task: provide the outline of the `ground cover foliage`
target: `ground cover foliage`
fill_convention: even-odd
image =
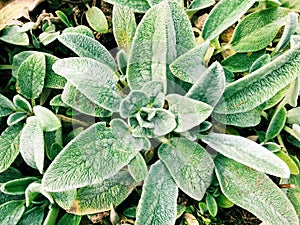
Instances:
[[[295,0],[272,0],[266,1],[244,0],[195,0],[191,1],[173,0],[109,0],[105,1],[11,1],[0,9],[0,38],[2,51],[0,57],[0,184],[0,224],[68,224],[73,225],[94,223],[105,224],[169,225],[174,224],[280,224],[298,225],[300,212],[300,177],[299,173],[300,123],[299,91],[300,49],[299,3]],[[242,212],[248,216],[233,219],[237,212]],[[20,5],[28,7],[19,12]],[[224,215],[229,211],[232,218]]]

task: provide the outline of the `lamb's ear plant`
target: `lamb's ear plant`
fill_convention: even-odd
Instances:
[[[91,30],[87,26],[67,27],[57,38],[59,42],[78,56],[60,59],[48,53],[30,50],[21,52],[13,56],[12,74],[18,94],[11,99],[0,94],[0,116],[7,119],[7,127],[0,136],[0,184],[0,224],[26,224],[33,222],[48,224],[79,224],[82,216],[111,210],[111,219],[116,223],[115,208],[124,202],[134,191],[140,198],[137,206],[123,213],[135,216],[137,225],[171,225],[187,210],[183,204],[177,205],[180,195],[198,202],[197,211],[203,214],[207,211],[213,218],[218,214],[218,207],[228,208],[236,204],[252,213],[264,222],[274,225],[288,224],[299,225],[299,160],[287,151],[283,138],[296,146],[300,147],[299,107],[296,107],[299,93],[300,55],[300,35],[294,35],[298,27],[297,14],[277,5],[264,9],[255,5],[253,0],[222,0],[212,10],[203,27],[201,44],[196,45],[192,27],[188,16],[203,8],[211,6],[215,1],[194,1],[188,6],[182,5],[182,1],[134,1],[110,0],[106,2],[114,3],[113,27],[118,49],[115,59],[107,49],[95,39]],[[254,11],[239,22],[230,41],[223,48],[218,44],[217,37],[250,9]],[[216,54],[230,48],[237,52],[219,63],[208,52],[214,50]],[[260,143],[239,135],[239,131],[246,127],[254,127]],[[285,24],[283,35],[272,51],[265,49]],[[28,165],[33,176],[24,176],[11,165]],[[133,12],[146,12],[137,26]],[[231,77],[242,71],[249,74],[231,82]],[[71,128],[63,125],[69,122],[74,122],[74,129],[67,135],[62,132]],[[52,92],[50,103],[52,111],[43,104]],[[76,118],[81,113],[91,119],[86,122]],[[263,120],[269,122],[265,129],[257,126]],[[58,220],[60,208],[68,212]],[[279,187],[296,187],[284,192]],[[209,153],[205,148],[214,149],[216,153]],[[183,218],[187,218],[189,214],[185,213]],[[256,25],[257,20],[263,21]]]

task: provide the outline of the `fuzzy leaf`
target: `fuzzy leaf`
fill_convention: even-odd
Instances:
[[[66,59],[62,59],[56,62],[53,66],[53,70],[57,73],[63,76],[74,86],[88,98],[95,103],[100,106],[108,110],[113,111],[118,111],[121,100],[121,96],[117,89],[116,82],[117,84],[118,79],[116,75],[109,67],[104,64],[93,59],[87,58],[68,58]]]
[[[82,218],[81,216],[71,214],[67,213],[58,221],[57,225],[79,225]]]
[[[150,106],[151,104],[153,108],[163,108],[165,100],[164,97],[165,97],[163,91],[164,93],[164,88],[162,83],[157,81],[150,81],[143,86],[142,91],[146,93],[150,98]]]
[[[225,30],[233,24],[245,14],[250,7],[254,4],[255,0],[222,0],[213,8],[208,17],[204,25],[202,35],[205,40],[210,39],[208,40],[213,40]]]
[[[6,97],[1,94],[0,95],[0,117],[4,117],[7,116],[15,111],[15,107],[13,103]]]
[[[286,121],[287,113],[285,107],[280,107],[282,108],[277,109],[274,114],[268,126],[266,133],[265,139],[264,141],[266,142],[271,139],[272,139],[278,135],[280,133],[284,126]]]
[[[274,153],[276,155],[285,162],[288,166],[290,170],[292,176],[293,175],[298,175],[299,173],[299,167],[298,169],[297,165],[289,155],[282,151],[278,151]]]
[[[1,173],[9,168],[10,166],[14,161],[18,155],[19,153],[20,133],[24,125],[20,124],[16,124],[11,126],[7,128],[2,133],[0,137],[0,157],[1,161],[0,166],[0,173]]]
[[[30,104],[26,99],[19,95],[15,95],[13,98],[13,102],[17,109],[18,109],[24,112],[32,112],[32,108]]]
[[[63,30],[62,34],[69,33],[77,33],[82,34],[94,39],[94,35],[92,30],[88,27],[84,25],[79,25],[75,27],[69,27]]]
[[[290,124],[300,124],[300,116],[299,118],[300,112],[300,107],[295,107],[297,108],[294,108],[288,111],[287,114],[287,122]]]
[[[77,193],[76,189],[71,190],[62,192],[51,192],[51,194],[53,197],[55,201],[61,208],[65,209],[69,209],[72,205],[76,197]]]
[[[278,0],[281,2],[281,6],[284,7],[291,8],[289,9],[294,9],[299,12],[300,10],[300,2],[296,0]]]
[[[0,224],[3,224],[16,225],[19,221],[22,215],[25,210],[24,203],[24,201],[20,201],[14,200],[15,201],[10,201],[0,206]]]
[[[102,10],[95,6],[93,6],[89,8],[88,9],[86,12],[86,18],[89,25],[96,31],[100,33],[107,33],[108,31],[108,23],[106,18]]]
[[[45,85],[43,85],[47,88],[58,89],[63,89],[66,83],[66,79],[59,75],[55,73],[52,69],[53,64],[60,58],[58,58],[50,54],[44,53],[46,60],[46,70]]]
[[[213,171],[214,167],[213,161],[209,154],[206,151],[206,150],[196,143],[184,138],[172,138],[169,143],[163,144],[160,147],[158,151],[159,158],[162,160],[170,172],[178,187],[189,196],[196,200],[200,201],[203,197],[212,180]]]
[[[236,204],[252,213],[263,221],[267,221],[273,225],[280,225],[285,224],[294,225],[298,225],[299,221],[295,211],[292,205],[286,196],[273,182],[270,178],[263,173],[255,171],[250,168],[221,155],[218,155],[215,160],[216,170],[217,177],[220,183],[221,189],[225,196]]]
[[[148,172],[146,163],[143,157],[139,152],[135,157],[135,158],[132,159],[128,165],[128,170],[130,174],[134,179],[136,182],[140,182],[144,180],[146,177]]]
[[[188,14],[189,15],[193,14],[198,11],[205,8],[212,6],[215,2],[215,0],[193,0],[189,6],[186,10],[186,11]]]
[[[118,119],[116,119],[111,121],[111,128],[107,128],[104,123],[96,123],[80,134],[67,145],[54,160],[46,172],[43,178],[42,183],[46,190],[56,192],[69,190],[90,185],[98,184],[114,175],[122,168],[130,162],[143,147],[143,141],[140,139],[132,137],[129,129],[123,121]]]
[[[28,224],[35,225],[42,225],[43,220],[44,216],[44,209],[41,207],[37,206],[25,212],[22,216],[19,222],[18,221],[18,225],[30,225]]]
[[[115,4],[125,8],[127,8],[136,12],[140,13],[144,13],[150,8],[149,1],[147,0],[137,0],[133,1],[129,0],[104,0],[107,2],[111,4]]]
[[[20,27],[18,26],[8,26],[3,30],[1,31],[0,40],[7,43],[11,44],[16,45],[26,46],[29,45],[29,37],[27,33],[23,32],[19,32]],[[0,27],[1,29],[4,27]]]
[[[260,68],[264,66],[269,63],[270,63],[271,59],[271,56],[268,54],[263,54],[263,55],[259,57],[259,58],[254,61],[249,70],[249,73],[251,73]]]
[[[218,210],[218,206],[216,200],[213,195],[208,193],[206,196],[206,203],[208,211],[212,217],[215,217],[217,214]]]
[[[7,125],[10,126],[16,124],[29,116],[28,115],[26,112],[16,112],[12,114],[7,118]]]
[[[292,188],[288,189],[287,194],[287,195],[289,199],[293,205],[295,209],[298,216],[299,218],[300,214],[300,175],[291,175],[289,182],[295,185],[295,188]]]
[[[214,133],[210,133],[210,134],[202,136],[201,140],[220,153],[225,156],[254,169],[272,175],[284,178],[289,178],[290,174],[289,168],[284,162],[271,152],[267,149],[256,143],[255,142],[243,137],[232,135]]]
[[[1,185],[1,191],[6,194],[15,195],[19,195],[24,194],[26,189],[28,185],[34,182],[39,180],[38,178],[34,177],[25,177],[23,178],[13,179]]]
[[[33,111],[36,117],[39,121],[43,130],[47,132],[54,131],[60,128],[61,127],[61,123],[60,121],[53,112],[46,108],[42,106],[34,106],[33,109]]]
[[[146,180],[144,184],[141,198],[138,205],[137,212],[136,225],[152,225],[156,224],[165,225],[171,225],[175,224],[177,210],[176,206],[178,193],[178,189],[176,184],[173,180],[169,172],[165,166],[161,161],[157,161],[156,163],[152,165],[148,174]]]

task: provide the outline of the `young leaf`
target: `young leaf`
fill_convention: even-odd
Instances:
[[[100,33],[107,33],[108,31],[108,23],[106,18],[102,10],[95,6],[92,6],[91,8],[90,6],[86,12],[86,18],[89,25],[96,31]]]
[[[203,122],[203,121],[209,117],[213,109],[213,107],[205,103],[183,96],[181,96],[177,94],[171,94],[165,97],[168,102],[169,106],[169,110],[176,116],[177,122],[177,126],[175,130],[175,132],[183,132],[189,130]]]
[[[297,165],[289,155],[282,151],[278,151],[274,153],[276,155],[285,162],[288,166],[290,170],[291,174],[296,175],[300,174],[299,173],[299,167],[298,169]]]
[[[259,57],[259,58],[254,61],[249,70],[249,73],[251,73],[260,68],[264,66],[269,63],[270,63],[271,59],[271,56],[268,54],[263,54],[263,55]]]
[[[39,97],[42,92],[44,86],[44,82],[46,75],[46,62],[45,55],[41,53],[36,53],[27,57],[20,66],[18,70],[17,77],[17,85],[21,93],[25,98],[30,99],[35,99]]]
[[[1,187],[1,191],[6,194],[15,195],[20,195],[25,193],[25,191],[29,184],[38,180],[38,178],[34,177],[23,177],[25,178],[14,179],[2,184]]]
[[[7,43],[11,44],[16,45],[26,46],[29,45],[29,36],[24,32],[19,32],[20,27],[18,26],[8,26],[3,30],[1,31],[0,40]]]
[[[158,151],[159,158],[163,161],[177,185],[181,190],[194,199],[200,201],[203,197],[205,193],[211,182],[213,173],[214,166],[213,161],[209,154],[206,151],[206,150],[196,143],[184,138],[172,138],[169,143],[163,144],[160,147]]]
[[[150,102],[149,104],[154,108],[163,108],[165,101],[164,88],[162,83],[157,81],[150,81],[143,86],[142,91],[146,93],[150,98]]]
[[[299,224],[299,220],[292,205],[286,196],[273,182],[270,178],[263,173],[254,170],[235,161],[220,155],[215,158],[216,171],[217,177],[220,183],[221,189],[225,196],[236,204],[252,213],[260,219],[272,223],[270,224],[279,225],[286,224],[295,225]]]
[[[222,0],[213,8],[208,17],[204,25],[202,35],[205,40],[210,39],[208,40],[213,40],[225,30],[233,24],[245,14],[250,7],[254,4],[255,0]]]
[[[156,163],[152,165],[148,174],[146,180],[144,184],[141,198],[138,205],[137,212],[136,225],[151,225],[155,224],[166,225],[170,225],[175,224],[176,217],[177,211],[176,206],[178,193],[178,189],[176,184],[173,180],[169,172],[165,166],[161,161],[157,161]]]
[[[233,135],[222,134],[214,133],[210,133],[210,134],[202,136],[201,140],[217,151],[221,153],[221,154],[247,166],[257,170],[261,172],[267,173],[272,175],[284,178],[288,178],[290,174],[289,168],[284,162],[271,152],[265,148],[258,144],[246,138]]]
[[[16,108],[24,112],[32,112],[32,108],[30,104],[26,99],[19,95],[15,95],[13,98],[13,102]]]
[[[61,10],[56,10],[55,13],[59,18],[67,27],[71,27],[73,26],[72,24],[67,17],[64,12],[60,11]]]
[[[3,224],[16,225],[19,221],[22,215],[25,210],[24,203],[24,201],[20,201],[14,200],[15,201],[10,201],[0,206],[0,224]]]
[[[0,117],[4,117],[7,116],[15,111],[16,109],[13,103],[6,97],[1,94],[0,95]]]
[[[218,207],[225,208],[230,208],[235,205],[234,204],[234,203],[228,199],[225,195],[221,194],[216,198],[217,205]]]
[[[20,152],[24,160],[27,164],[33,168],[38,169],[40,173],[43,173],[44,161],[44,143],[43,128],[38,118],[34,116],[30,116],[32,117],[27,118],[26,123],[21,133],[20,140]]]
[[[231,40],[230,44],[235,51],[240,52],[251,52],[260,50],[264,48],[272,42],[280,28],[285,24],[286,20],[289,10],[283,8],[277,7],[270,8],[253,13],[245,17],[238,25],[235,30]]]
[[[33,208],[24,213],[21,218],[19,222],[18,221],[18,225],[30,225],[28,224],[35,225],[42,225],[43,220],[44,216],[44,208],[42,207],[37,206]]]
[[[150,7],[149,1],[147,0],[137,0],[133,1],[127,0],[104,0],[107,2],[111,4],[115,4],[125,8],[127,8],[134,11],[135,12],[141,13],[145,13]]]
[[[28,114],[24,112],[16,112],[12,114],[8,117],[7,121],[7,125],[10,126],[16,124],[24,119],[28,116]]]
[[[133,38],[136,30],[136,24],[135,17],[133,11],[130,10],[126,8],[118,6],[119,5],[114,5],[113,10],[113,19],[112,17],[113,30],[114,36],[119,48],[120,48],[124,49],[127,55],[129,55]]]
[[[124,201],[133,190],[138,183],[131,177],[129,173],[124,171],[117,172],[117,174],[110,178],[101,182],[101,183],[91,186],[84,187],[78,190],[76,197],[72,205],[67,211],[74,214],[81,215],[91,214],[106,211],[110,209],[111,204],[117,206]]]
[[[265,138],[264,142],[266,142],[271,139],[272,139],[278,135],[280,133],[284,126],[286,121],[287,113],[285,107],[280,107],[282,108],[277,109],[274,114],[269,124],[267,129]]]
[[[34,106],[33,109],[33,111],[36,117],[39,121],[41,125],[41,126],[45,132],[55,131],[61,127],[61,123],[60,121],[53,112],[46,108],[42,106]]]
[[[67,213],[58,221],[57,225],[79,225],[82,217],[80,216]]]
[[[105,64],[109,67],[114,71],[116,71],[117,67],[113,57],[105,47],[93,38],[89,37],[86,35],[78,33],[68,32],[60,35],[58,39],[60,42],[69,48],[79,56],[81,57],[85,57],[93,59]]]
[[[224,93],[224,99],[220,100],[214,111],[218,113],[230,114],[248,111],[255,108],[275,95],[279,91],[285,87],[299,75],[300,71],[300,56],[299,47],[296,47],[286,52],[274,60],[270,63],[248,75],[228,85],[227,86]]]
[[[57,73],[63,76],[73,85],[88,98],[95,103],[100,106],[106,109],[114,112],[118,111],[121,100],[121,95],[117,89],[117,84],[118,79],[115,73],[106,65],[93,59],[87,58],[68,58],[66,59],[62,59],[56,62],[53,66],[53,70]]]
[[[16,124],[9,127],[5,130],[3,132],[0,137],[0,157],[1,161],[0,166],[0,173],[1,173],[9,168],[11,164],[12,164],[18,155],[19,153],[20,133],[24,125],[20,124]]]
[[[54,160],[46,172],[43,178],[42,183],[46,190],[55,192],[62,191],[71,190],[75,188],[83,187],[89,185],[97,184],[113,176],[122,168],[130,162],[144,145],[142,140],[131,136],[128,128],[122,120],[116,119],[111,121],[111,128],[107,128],[105,123],[96,123],[80,134],[67,145]]]
[[[143,157],[139,152],[129,163],[128,166],[128,170],[130,174],[134,179],[136,182],[140,182],[144,180],[146,177],[148,172],[146,163]]]
[[[281,4],[282,7],[286,7],[291,9],[295,9],[298,13],[300,10],[300,2],[296,0],[280,0]]]
[[[208,211],[212,217],[215,217],[217,214],[218,210],[218,206],[216,200],[212,194],[207,193],[206,197],[205,199]]]

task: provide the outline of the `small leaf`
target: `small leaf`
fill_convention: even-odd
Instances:
[[[207,193],[206,198],[205,198],[208,211],[212,217],[216,217],[218,210],[218,206],[216,201],[213,195]]]
[[[1,94],[0,95],[0,117],[4,117],[9,115],[15,111],[16,109],[13,103],[6,97]]]
[[[286,163],[290,170],[291,174],[296,175],[300,174],[299,173],[299,167],[298,169],[297,165],[290,156],[282,151],[278,151],[274,153],[276,155]]]
[[[32,112],[32,108],[30,104],[26,99],[19,95],[15,95],[13,98],[13,102],[17,109],[18,109],[24,112]]]
[[[16,112],[12,114],[8,117],[7,121],[7,125],[10,126],[16,124],[24,119],[28,117],[28,114],[24,112]]]
[[[58,221],[57,225],[79,225],[82,217],[80,216],[67,213]]]
[[[266,133],[265,139],[264,141],[266,142],[271,139],[272,139],[278,135],[280,133],[284,126],[286,121],[287,113],[285,107],[280,107],[282,108],[277,109],[274,114],[268,126]]]
[[[68,19],[64,12],[60,11],[61,10],[56,10],[55,13],[60,19],[67,27],[72,27],[72,24]]]
[[[162,160],[170,172],[178,187],[189,196],[199,201],[202,199],[205,193],[211,182],[213,173],[214,166],[213,161],[209,154],[206,151],[206,150],[196,143],[184,138],[172,138],[169,143],[163,144],[160,147],[158,151],[159,158]]]
[[[157,161],[156,163],[152,165],[148,174],[146,180],[144,184],[141,198],[138,205],[137,212],[137,218],[135,224],[138,225],[150,225],[154,224],[167,225],[175,224],[176,217],[177,211],[176,206],[178,194],[178,189],[167,169],[161,161]]]
[[[148,172],[146,163],[144,159],[140,153],[139,153],[129,162],[128,166],[128,170],[130,174],[134,179],[136,182],[140,182],[144,180],[146,177]]]
[[[95,6],[93,6],[89,8],[88,9],[86,12],[86,18],[89,25],[96,31],[100,33],[107,33],[108,31],[108,25],[107,20],[102,10]]]
[[[15,195],[20,195],[25,193],[25,191],[29,184],[38,180],[38,178],[34,177],[23,177],[25,178],[14,179],[2,184],[1,187],[1,191],[6,194]]]
[[[43,220],[44,216],[44,208],[42,207],[37,206],[29,210],[23,214],[19,222],[18,221],[18,225],[30,225],[28,224],[35,225],[42,225]]]
[[[34,106],[33,109],[33,111],[36,117],[39,121],[44,131],[48,132],[57,130],[58,129],[61,127],[61,123],[60,121],[53,112],[46,108],[42,106]]]
[[[273,182],[270,178],[263,173],[254,170],[235,161],[220,155],[215,158],[216,171],[217,177],[220,183],[221,189],[225,196],[236,204],[252,213],[260,219],[275,225],[280,225],[284,224],[297,225],[299,221],[294,208],[286,196]]]
[[[225,195],[221,194],[216,198],[216,200],[218,207],[225,208],[230,208],[234,206],[234,203],[228,199]]]
[[[27,118],[26,123],[21,133],[20,140],[20,152],[24,160],[27,164],[33,168],[38,169],[40,173],[43,173],[44,161],[44,142],[43,129],[41,123],[40,123],[38,118],[34,116],[30,116],[32,117]]]
[[[284,178],[288,178],[290,174],[289,168],[287,166],[284,162],[271,152],[265,148],[255,142],[243,137],[232,135],[213,133],[207,134],[209,135],[202,136],[201,140],[217,151],[229,158],[233,159],[238,162],[257,170],[261,172],[267,173],[276,176]]]
[[[209,15],[209,16],[206,21],[203,28],[203,33],[202,35],[205,40],[210,39],[208,40],[213,40],[225,30],[233,24],[245,14],[250,7],[254,4],[255,0],[222,0],[213,8]]]
[[[119,80],[124,79],[125,79],[127,67],[128,59],[126,54],[124,50],[122,49],[119,51],[118,52],[116,57],[117,59],[118,68],[121,73],[124,76]]]
[[[27,57],[20,66],[18,70],[17,77],[17,85],[21,93],[25,98],[30,99],[35,99],[39,97],[42,92],[44,86],[44,82],[46,75],[46,62],[45,55],[40,53],[36,53]]]
[[[25,46],[29,45],[29,36],[24,32],[19,32],[20,27],[18,26],[8,26],[3,30],[1,31],[0,40],[10,44],[17,45]]]
[[[45,32],[41,33],[38,37],[39,41],[45,46],[46,46],[53,42],[59,37],[60,33],[59,31],[55,32]]]
[[[0,224],[3,224],[16,225],[19,221],[22,215],[25,210],[24,203],[24,201],[20,201],[14,200],[16,201],[10,201],[0,206]]]
[[[150,81],[143,86],[142,91],[146,93],[150,98],[150,102],[149,104],[154,108],[163,108],[165,102],[164,93],[164,88],[162,83],[157,81]]]

